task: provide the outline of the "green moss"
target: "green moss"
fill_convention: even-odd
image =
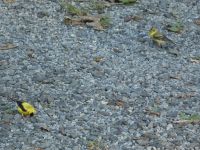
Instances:
[[[68,3],[62,0],[61,2],[60,0],[60,4],[62,8],[68,11],[68,13],[70,13],[72,15],[82,16],[87,15],[87,12],[84,10],[76,7],[71,4]]]
[[[105,3],[96,1],[95,0],[92,4],[92,9],[99,11],[101,11],[105,9],[106,7]]]
[[[183,25],[180,21],[176,21],[178,22],[172,23],[166,26],[166,29],[171,32],[180,33],[182,32],[180,31],[183,31],[184,26]]]
[[[72,15],[76,15],[81,16],[87,15],[88,14],[84,11],[70,4],[67,4],[67,8],[68,12]]]
[[[103,28],[107,28],[111,23],[111,21],[109,17],[107,16],[103,16],[102,18],[101,16],[100,23]]]
[[[137,2],[137,0],[119,0],[125,5],[133,4]]]
[[[179,115],[180,119],[183,120],[196,121],[200,121],[200,115],[196,114],[188,115],[183,112],[182,111]]]
[[[87,145],[87,150],[107,150],[108,148],[108,147],[103,141],[99,140],[95,140],[93,141],[89,141]]]
[[[200,60],[200,56],[195,56],[191,57],[192,59],[196,60]]]

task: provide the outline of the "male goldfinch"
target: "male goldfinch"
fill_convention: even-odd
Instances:
[[[30,104],[24,101],[16,101],[18,107],[17,108],[19,113],[23,116],[34,116],[32,115],[36,114],[36,109]]]

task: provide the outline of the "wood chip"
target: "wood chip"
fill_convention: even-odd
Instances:
[[[63,136],[67,136],[67,135],[64,128],[62,126],[59,130],[59,133],[63,135]]]
[[[47,128],[49,127],[40,127],[41,130],[46,132],[50,132],[51,131]]]
[[[3,0],[4,3],[7,4],[15,3],[17,1],[15,0]]]
[[[45,150],[42,148],[37,148],[34,150]]]
[[[189,60],[193,63],[200,63],[200,60],[193,59]]]
[[[6,50],[16,48],[17,46],[11,43],[8,43],[0,45],[0,50]]]
[[[176,120],[178,121],[173,121],[173,123],[178,124],[200,124],[200,120]]]
[[[123,107],[124,106],[124,102],[121,100],[117,100],[116,102],[116,106]]]
[[[200,18],[195,20],[194,19],[194,23],[198,25],[200,25]]]
[[[64,23],[67,25],[71,25],[69,24],[74,25],[86,25],[92,27],[97,30],[104,30],[104,28],[101,24],[100,22],[101,18],[102,17],[96,16],[81,16],[73,18],[72,18],[68,16],[66,16],[64,20]]]
[[[175,79],[180,80],[181,78],[181,76],[179,75],[173,75],[175,76],[171,75],[168,77],[171,79]]]
[[[143,18],[139,16],[135,16],[129,15],[131,16],[127,16],[124,18],[124,22],[128,22],[132,20],[134,21],[138,21],[142,19]]]
[[[150,110],[146,108],[144,111],[150,115],[160,116],[160,112],[157,112]]]
[[[194,92],[190,92],[192,93],[182,93],[175,96],[177,98],[184,99],[193,97],[197,94]]]

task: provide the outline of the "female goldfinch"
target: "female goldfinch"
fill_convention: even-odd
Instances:
[[[32,115],[36,114],[36,109],[30,104],[24,101],[16,101],[18,106],[17,108],[19,113],[23,116],[34,116]]]
[[[148,35],[149,35],[152,40],[159,46],[161,47],[167,45],[165,44],[174,43],[164,35],[158,31],[158,29],[154,27],[152,27],[149,31]]]

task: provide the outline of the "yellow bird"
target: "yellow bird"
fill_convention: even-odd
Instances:
[[[30,104],[24,101],[16,101],[18,106],[17,108],[19,113],[23,116],[34,116],[32,115],[36,114],[36,109]]]
[[[159,32],[157,28],[153,27],[149,30],[148,34],[151,39],[159,46],[161,47],[167,45],[165,44],[173,43],[174,45],[174,42],[166,37],[166,36]]]

